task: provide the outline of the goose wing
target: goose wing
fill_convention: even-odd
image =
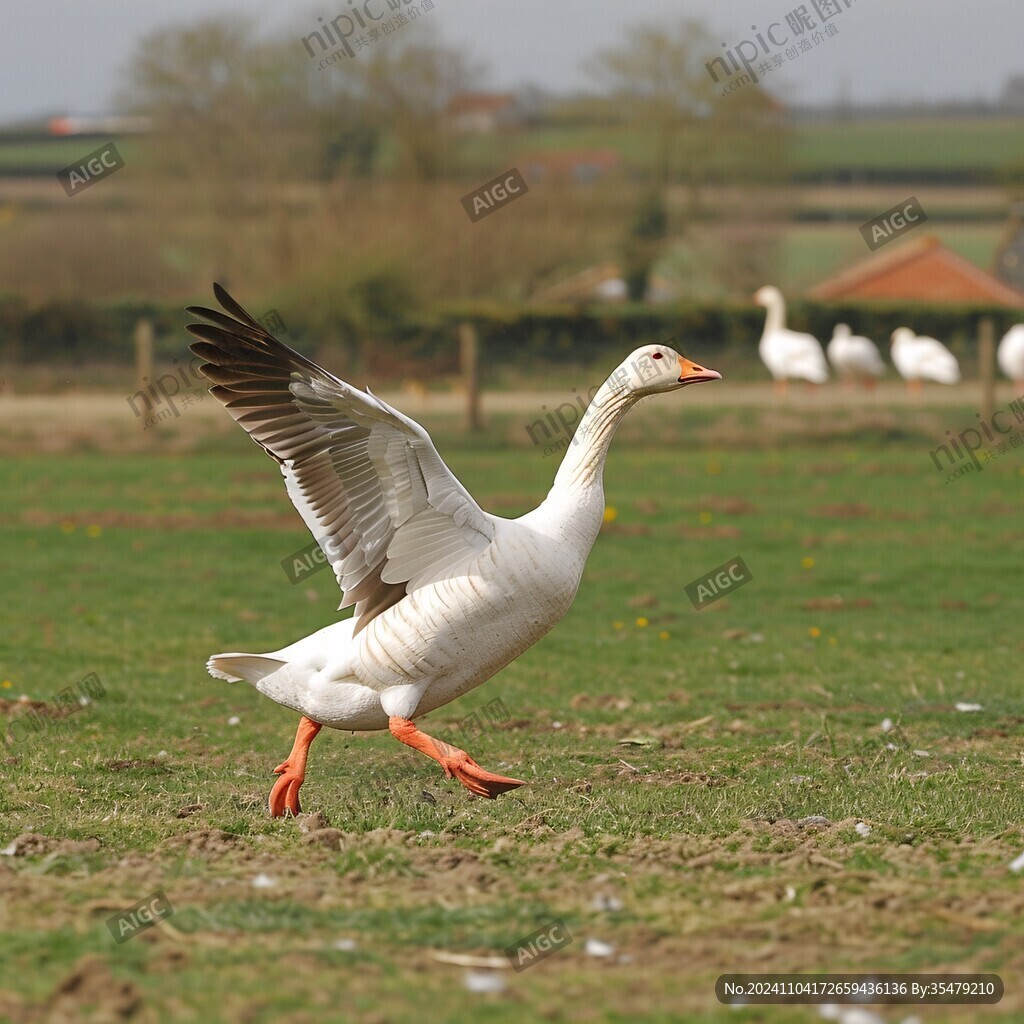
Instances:
[[[1004,374],[1014,380],[1018,380],[1024,377],[1024,324],[1017,324],[1010,328],[1001,341],[998,349],[997,360]]]
[[[816,338],[808,334],[786,330],[778,332],[778,351],[780,359],[784,360],[787,371],[786,375],[821,383],[828,379],[827,363],[824,352]]]
[[[885,371],[885,365],[877,348],[871,340],[862,336],[852,336],[848,339],[850,344],[848,353],[850,365],[859,370],[876,375],[883,375]]]
[[[264,450],[280,464],[290,498],[334,570],[344,596],[340,608],[356,605],[356,631],[417,587],[444,577],[449,571],[488,546],[494,535],[494,524],[443,462],[424,428],[369,392],[354,388],[274,338],[219,285],[213,288],[224,313],[201,307],[188,307],[188,312],[209,322],[189,324],[186,329],[200,340],[191,344],[192,351],[206,361],[200,369],[213,385],[209,391]]]
[[[959,380],[960,374],[958,362],[953,354],[940,342],[936,339],[924,336],[918,336],[918,365],[921,370],[941,382],[955,382]]]

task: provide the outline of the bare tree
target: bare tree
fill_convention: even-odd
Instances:
[[[671,29],[650,25],[633,25],[620,46],[599,52],[587,65],[587,70],[606,89],[606,98],[624,120],[644,134],[652,147],[652,172],[655,189],[659,189],[679,177],[706,140],[708,119],[712,112],[715,90],[704,68],[708,53],[714,45],[706,28],[697,20],[685,19]]]
[[[142,40],[128,61],[119,98],[120,109],[150,116],[155,128],[145,141],[139,169],[148,175],[146,207],[177,225],[184,216],[194,221],[199,277],[220,276],[241,262],[278,276],[292,266],[298,245],[288,208],[285,184],[324,175],[324,138],[316,128],[323,114],[316,104],[317,85],[306,63],[284,42],[263,43],[244,20],[234,17],[159,29]],[[269,224],[272,244],[265,244]]]
[[[158,30],[142,40],[130,60],[119,98],[121,109],[151,115],[156,126],[151,152],[156,166],[167,176],[194,178],[239,193],[238,184],[277,181],[305,176],[315,151],[316,139],[310,130],[312,117],[307,69],[279,44],[265,44],[256,39],[252,27],[238,18],[213,18],[197,24]]]
[[[586,65],[589,73],[604,86],[604,101],[610,115],[636,132],[638,151],[649,154],[651,188],[642,201],[624,242],[624,258],[631,296],[642,296],[651,267],[663,249],[672,227],[668,214],[667,187],[676,183],[686,184],[688,200],[683,223],[674,225],[677,236],[701,213],[701,191],[708,182],[742,185],[746,191],[778,180],[785,175],[788,137],[783,129],[780,105],[761,89],[751,87],[723,97],[707,70],[708,60],[716,54],[717,45],[702,22],[685,18],[672,26],[636,25],[629,30],[622,45],[600,52]]]
[[[409,41],[394,40],[386,47],[375,48],[366,63],[352,62],[353,71],[361,77],[369,110],[381,118],[393,134],[405,166],[411,175],[421,180],[434,180],[444,175],[456,162],[454,134],[447,112],[451,100],[459,93],[478,88],[483,77],[481,66],[467,58],[463,51],[443,45],[426,26],[416,35],[410,35]]]

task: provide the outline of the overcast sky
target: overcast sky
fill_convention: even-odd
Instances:
[[[1024,74],[1024,5],[1015,0],[853,0],[851,8],[832,18],[839,32],[777,73],[792,102],[830,102],[845,93],[855,101],[996,97],[1011,74]],[[108,112],[121,69],[142,36],[160,27],[194,21],[216,13],[256,19],[264,36],[295,40],[297,59],[306,59],[298,37],[316,28],[317,15],[329,20],[346,10],[350,0],[317,0],[309,6],[272,0],[172,0],[160,3],[137,0],[38,0],[5,4],[0,53],[0,123],[60,112],[83,114]],[[686,14],[702,19],[729,48],[776,21],[784,23],[796,0],[434,0],[434,9],[425,15],[447,41],[460,45],[490,66],[490,86],[500,88],[531,82],[556,91],[588,85],[580,64],[594,50],[616,44],[630,24],[645,22],[663,25]],[[384,8],[384,0],[371,0],[371,10]]]

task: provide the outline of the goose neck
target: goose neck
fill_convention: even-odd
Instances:
[[[568,446],[544,505],[552,517],[572,521],[574,534],[585,535],[593,542],[603,520],[604,508],[603,471],[611,440],[621,419],[640,397],[631,388],[611,383],[611,377],[599,389],[582,417]]]
[[[785,323],[785,304],[781,295],[773,294],[768,299],[766,305],[767,312],[764,332],[765,334],[774,333],[784,329]]]

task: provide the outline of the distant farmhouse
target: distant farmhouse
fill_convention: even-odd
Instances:
[[[873,255],[834,275],[808,291],[808,297],[820,300],[906,300],[923,302],[998,305],[1019,308],[1024,307],[1024,294],[976,266],[948,248],[934,235],[926,235],[907,242],[888,245]]]
[[[455,133],[460,135],[481,134],[493,134],[503,129],[520,127],[523,121],[516,98],[513,94],[461,93],[452,97],[445,112],[449,125]]]

